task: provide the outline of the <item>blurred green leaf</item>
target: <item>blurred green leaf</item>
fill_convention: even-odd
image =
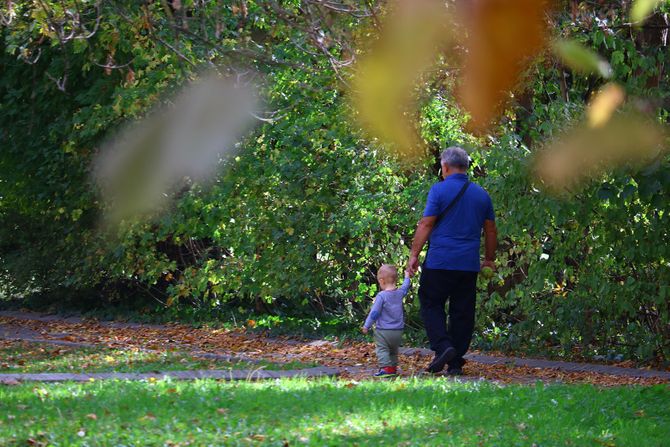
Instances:
[[[563,63],[575,71],[585,74],[597,74],[606,79],[612,77],[612,69],[608,62],[595,52],[575,40],[559,40],[554,42],[553,48],[556,53],[561,59]]]
[[[645,20],[653,11],[656,7],[665,0],[635,0],[631,8],[630,13],[630,22],[637,24]]]

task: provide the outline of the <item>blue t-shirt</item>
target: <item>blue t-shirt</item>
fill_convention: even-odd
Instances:
[[[437,224],[433,229],[430,236],[430,244],[425,263],[427,268],[466,271],[480,271],[480,257],[479,252],[483,226],[485,220],[495,220],[491,198],[485,190],[475,183],[471,183],[456,205]],[[468,178],[466,174],[452,174],[443,181],[433,185],[429,192],[423,216],[438,216],[458,194],[464,183]]]

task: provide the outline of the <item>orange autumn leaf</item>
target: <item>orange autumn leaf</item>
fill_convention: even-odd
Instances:
[[[466,15],[468,35],[466,42],[467,55],[459,93],[460,101],[471,117],[470,128],[475,131],[483,131],[489,126],[509,97],[509,93],[518,86],[523,72],[547,44],[548,25],[546,15],[552,3],[548,0],[482,0],[470,3]]]
[[[669,134],[664,127],[648,117],[632,111],[615,114],[604,124],[594,127],[584,124],[563,132],[551,141],[545,149],[539,152],[535,160],[535,174],[549,191],[556,193],[573,192],[584,182],[597,177],[611,169],[622,166],[640,167],[668,149],[663,146]]]
[[[625,92],[622,87],[614,83],[608,83],[598,91],[591,100],[588,105],[586,112],[590,127],[599,127],[606,124],[614,113],[623,103],[625,99]]]
[[[437,0],[396,0],[389,5],[390,11],[380,37],[373,45],[370,51],[358,61],[352,85],[352,95],[359,121],[372,135],[392,150],[406,157],[415,157],[423,154],[423,143],[418,134],[414,117],[417,107],[414,93],[422,73],[435,64],[439,54],[453,42],[453,21],[444,3]]]

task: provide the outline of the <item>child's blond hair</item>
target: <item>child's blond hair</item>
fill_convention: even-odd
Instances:
[[[378,270],[377,277],[378,281],[381,281],[382,279],[389,280],[389,282],[397,282],[398,276],[397,268],[391,264],[382,264]]]

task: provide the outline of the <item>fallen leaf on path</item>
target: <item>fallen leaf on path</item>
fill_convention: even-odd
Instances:
[[[39,331],[56,327],[59,332],[68,332],[76,336],[77,341],[103,346],[111,344],[116,348],[139,351],[147,349],[147,345],[170,339],[174,341],[173,348],[184,352],[213,353],[239,356],[242,352],[252,359],[281,362],[289,358],[293,361],[312,363],[316,362],[325,366],[344,368],[340,379],[350,381],[352,387],[361,380],[370,379],[376,364],[373,343],[347,340],[336,349],[330,344],[313,344],[309,341],[284,337],[275,339],[267,338],[258,334],[218,329],[214,337],[212,329],[206,328],[197,329],[176,323],[160,327],[155,326],[147,327],[142,326],[127,328],[111,327],[96,321],[88,321],[78,324],[55,321],[50,322],[0,317],[0,323]],[[496,381],[502,383],[533,383],[537,380],[567,383],[588,383],[604,386],[665,384],[669,381],[661,378],[643,378],[581,372],[571,372],[554,369],[539,369],[517,366],[493,365],[469,361],[465,367],[466,376]],[[408,356],[400,355],[401,376],[419,375],[431,360],[432,354],[425,355],[418,352]],[[0,341],[1,346],[12,346],[19,342]],[[158,352],[168,352],[164,348]],[[626,366],[635,366],[627,362]],[[498,353],[503,358],[505,353]],[[44,338],[54,338],[48,335]]]

